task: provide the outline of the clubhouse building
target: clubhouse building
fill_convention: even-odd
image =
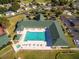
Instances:
[[[50,50],[54,47],[69,47],[69,46],[63,32],[61,27],[59,23],[57,21],[49,20],[44,21],[46,20],[40,21],[30,20],[26,21],[28,20],[22,20],[22,21],[17,23],[17,26],[16,31],[17,35],[15,36],[15,40],[13,41],[16,41],[12,43],[14,44],[12,45],[15,51],[24,50],[22,49],[27,50]]]

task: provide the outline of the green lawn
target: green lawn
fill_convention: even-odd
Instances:
[[[4,55],[5,56],[0,57],[2,59],[14,59],[15,57],[14,53],[11,49],[11,51]]]
[[[64,24],[63,23],[60,19],[61,18],[57,18],[57,22],[58,21],[65,31],[64,35],[65,33],[66,35],[65,36],[67,39],[67,41],[71,48],[72,46],[72,48],[75,47],[76,47],[73,41],[72,37],[70,37],[66,29],[65,28]]]
[[[67,50],[58,50],[44,51],[45,50],[41,51],[36,51],[28,50],[30,51],[26,50],[28,51],[22,51],[18,52],[17,56],[18,55],[21,59],[69,59],[67,58],[71,59],[75,59],[73,58],[78,59],[79,57],[79,51],[75,51]],[[62,54],[62,52],[66,52],[66,54]],[[71,54],[71,52],[72,52],[72,53]],[[77,52],[78,52],[78,53],[77,54]]]
[[[36,0],[36,2],[40,3],[44,3],[52,0]],[[29,3],[33,1],[34,0],[23,0],[25,4],[26,3]]]
[[[0,51],[0,55],[4,53],[8,50],[11,49],[11,46],[9,45],[7,46],[1,50]]]
[[[14,52],[11,46],[9,46],[7,47],[1,51],[0,52],[0,58],[3,59],[14,59],[16,57],[20,57],[22,59],[79,59],[79,51],[63,50],[54,50],[48,51],[42,50],[38,51],[40,50],[22,50],[18,52],[17,53],[17,54]],[[73,53],[70,53],[71,51]],[[66,52],[64,53],[61,52]],[[9,52],[7,52],[8,50]],[[67,53],[68,51],[69,53]],[[9,50],[10,50],[11,51],[9,51]],[[6,53],[6,54],[5,55],[5,53]],[[2,55],[2,56],[1,57],[1,55]]]
[[[67,38],[67,40],[69,44],[72,48],[75,48],[76,47],[75,43],[74,43],[72,38],[68,35],[66,36]]]
[[[36,0],[36,2],[41,3],[43,3],[51,1],[52,0]]]
[[[33,50],[21,51],[17,53],[17,56],[19,56],[21,59],[57,59],[57,57],[61,59],[61,55],[58,55],[63,52],[70,52],[71,50],[51,50],[51,51],[45,51],[44,49],[43,51],[33,51]],[[72,57],[73,58],[74,57],[74,58],[77,58],[78,57],[78,59],[79,59],[79,54],[73,56],[73,54],[69,55],[69,57]],[[75,54],[78,52],[74,51]],[[73,51],[72,51],[73,52]],[[78,51],[79,52],[79,51]],[[65,55],[66,55],[66,54]],[[68,55],[67,55],[68,56]],[[72,56],[73,56],[73,57]],[[67,59],[67,58],[66,59]]]
[[[40,3],[44,3],[46,1],[44,0],[36,0],[36,2]]]
[[[24,16],[26,15],[23,14],[19,15],[8,18],[11,24],[6,30],[8,34],[12,36],[12,37],[16,34],[14,32],[16,23],[19,21],[20,21],[26,17]]]
[[[0,58],[3,59],[14,59],[15,55],[14,56],[14,52],[11,46],[12,45],[8,45],[8,46],[4,48],[1,50],[0,51]]]
[[[60,53],[57,57],[57,59],[79,59],[79,52],[77,53]]]
[[[56,56],[57,51],[21,51],[18,53],[18,57],[19,56],[23,59],[55,59],[55,54]]]
[[[29,3],[33,1],[31,0],[22,0],[25,2],[23,3]]]

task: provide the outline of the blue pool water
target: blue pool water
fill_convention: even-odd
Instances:
[[[16,45],[17,48],[20,48],[20,45]]]
[[[24,41],[46,41],[47,42],[47,46],[52,46],[52,39],[53,39],[51,35],[49,30],[44,31],[46,32],[28,32],[26,33]]]
[[[24,41],[28,41],[26,40],[33,41],[45,41],[45,32],[27,32],[25,36],[25,37]]]

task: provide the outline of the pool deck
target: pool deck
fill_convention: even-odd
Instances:
[[[12,45],[13,47],[15,52],[17,52],[21,50],[52,50],[52,48],[50,47],[45,46],[43,47],[34,47],[36,48],[32,47],[18,47],[20,48],[15,47],[19,44],[14,44]]]
[[[24,28],[23,31],[17,31],[17,34],[22,34],[22,36],[20,38],[19,42],[15,44],[12,45],[14,49],[16,52],[22,49],[29,50],[51,50],[51,47],[43,46],[41,46],[37,47],[39,46],[35,47],[26,46],[28,47],[24,46],[23,48],[22,45],[22,44],[29,43],[24,41],[27,31],[28,32],[45,32],[45,29],[47,28]],[[45,45],[46,45],[46,42],[40,41],[38,41],[38,43],[41,42]],[[20,45],[21,47],[18,48],[15,46]],[[35,42],[37,41],[32,41]],[[30,42],[30,41],[29,40],[29,42]]]
[[[31,32],[44,32],[46,30],[43,28],[24,28],[24,30]]]
[[[27,32],[45,32],[45,28],[24,28],[23,31],[20,32],[20,30],[18,34],[22,34],[22,36],[20,38],[20,42],[24,42],[25,37]]]
[[[30,32],[45,32],[45,28],[25,28],[23,29],[25,30],[21,31],[17,31],[17,34],[23,34],[24,32],[23,31],[27,32],[27,31]]]

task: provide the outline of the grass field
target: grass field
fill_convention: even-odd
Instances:
[[[22,0],[25,2],[23,3],[29,3],[33,1],[31,0]]]
[[[7,50],[11,49],[11,46],[9,45],[1,50],[0,51],[0,56],[3,52],[4,54]]]
[[[60,53],[57,57],[57,59],[79,59],[79,52],[77,53]]]
[[[18,52],[18,55],[21,59],[57,59],[57,57],[61,59],[61,55],[58,54],[62,53],[62,52],[67,52],[71,50],[52,50],[52,51],[20,51],[20,52]],[[79,56],[79,54],[77,56],[73,56],[73,54],[69,55],[69,57],[73,56],[74,58],[78,58],[79,59],[79,57],[78,56]],[[66,54],[64,54],[64,57]],[[72,52],[73,52],[73,51]],[[78,52],[79,52],[79,51]],[[58,55],[59,55],[59,56]]]
[[[8,18],[11,24],[10,27],[9,26],[6,30],[9,35],[11,35],[12,38],[15,34],[14,32],[16,23],[19,21],[20,21],[25,18],[25,15],[23,14],[19,15],[18,15]]]
[[[40,50],[22,50],[18,52],[16,53],[18,54],[15,53],[11,46],[9,46],[5,48],[1,51],[0,52],[0,58],[3,59],[15,59],[15,56],[16,57],[20,57],[22,59],[79,59],[79,51],[63,50],[52,50],[48,51],[42,50],[38,51]],[[16,58],[17,59],[19,58]]]
[[[55,54],[56,56],[57,51],[22,51],[17,54],[22,58],[20,59],[55,59]]]
[[[66,34],[65,37],[66,35],[67,41],[71,48],[72,46],[72,48],[75,47],[76,47],[72,39],[72,37],[70,37],[66,29],[65,28],[65,27],[63,23],[60,19],[61,18],[57,18],[58,21],[65,31],[64,35],[65,34]]]
[[[72,48],[75,48],[76,46],[74,42],[70,36],[69,35],[65,36],[67,37],[67,40],[69,44]]]
[[[37,3],[44,3],[52,0],[35,0]],[[24,3],[29,3],[33,1],[33,0],[24,0]]]
[[[45,3],[45,0],[36,0],[36,2],[41,3]]]
[[[0,51],[0,58],[3,59],[14,59],[15,55],[14,56],[14,52],[11,46],[12,45],[8,45],[8,46],[4,48],[1,50]]]
[[[3,59],[14,59],[15,57],[14,53],[11,49],[11,51],[1,57],[0,58]]]

